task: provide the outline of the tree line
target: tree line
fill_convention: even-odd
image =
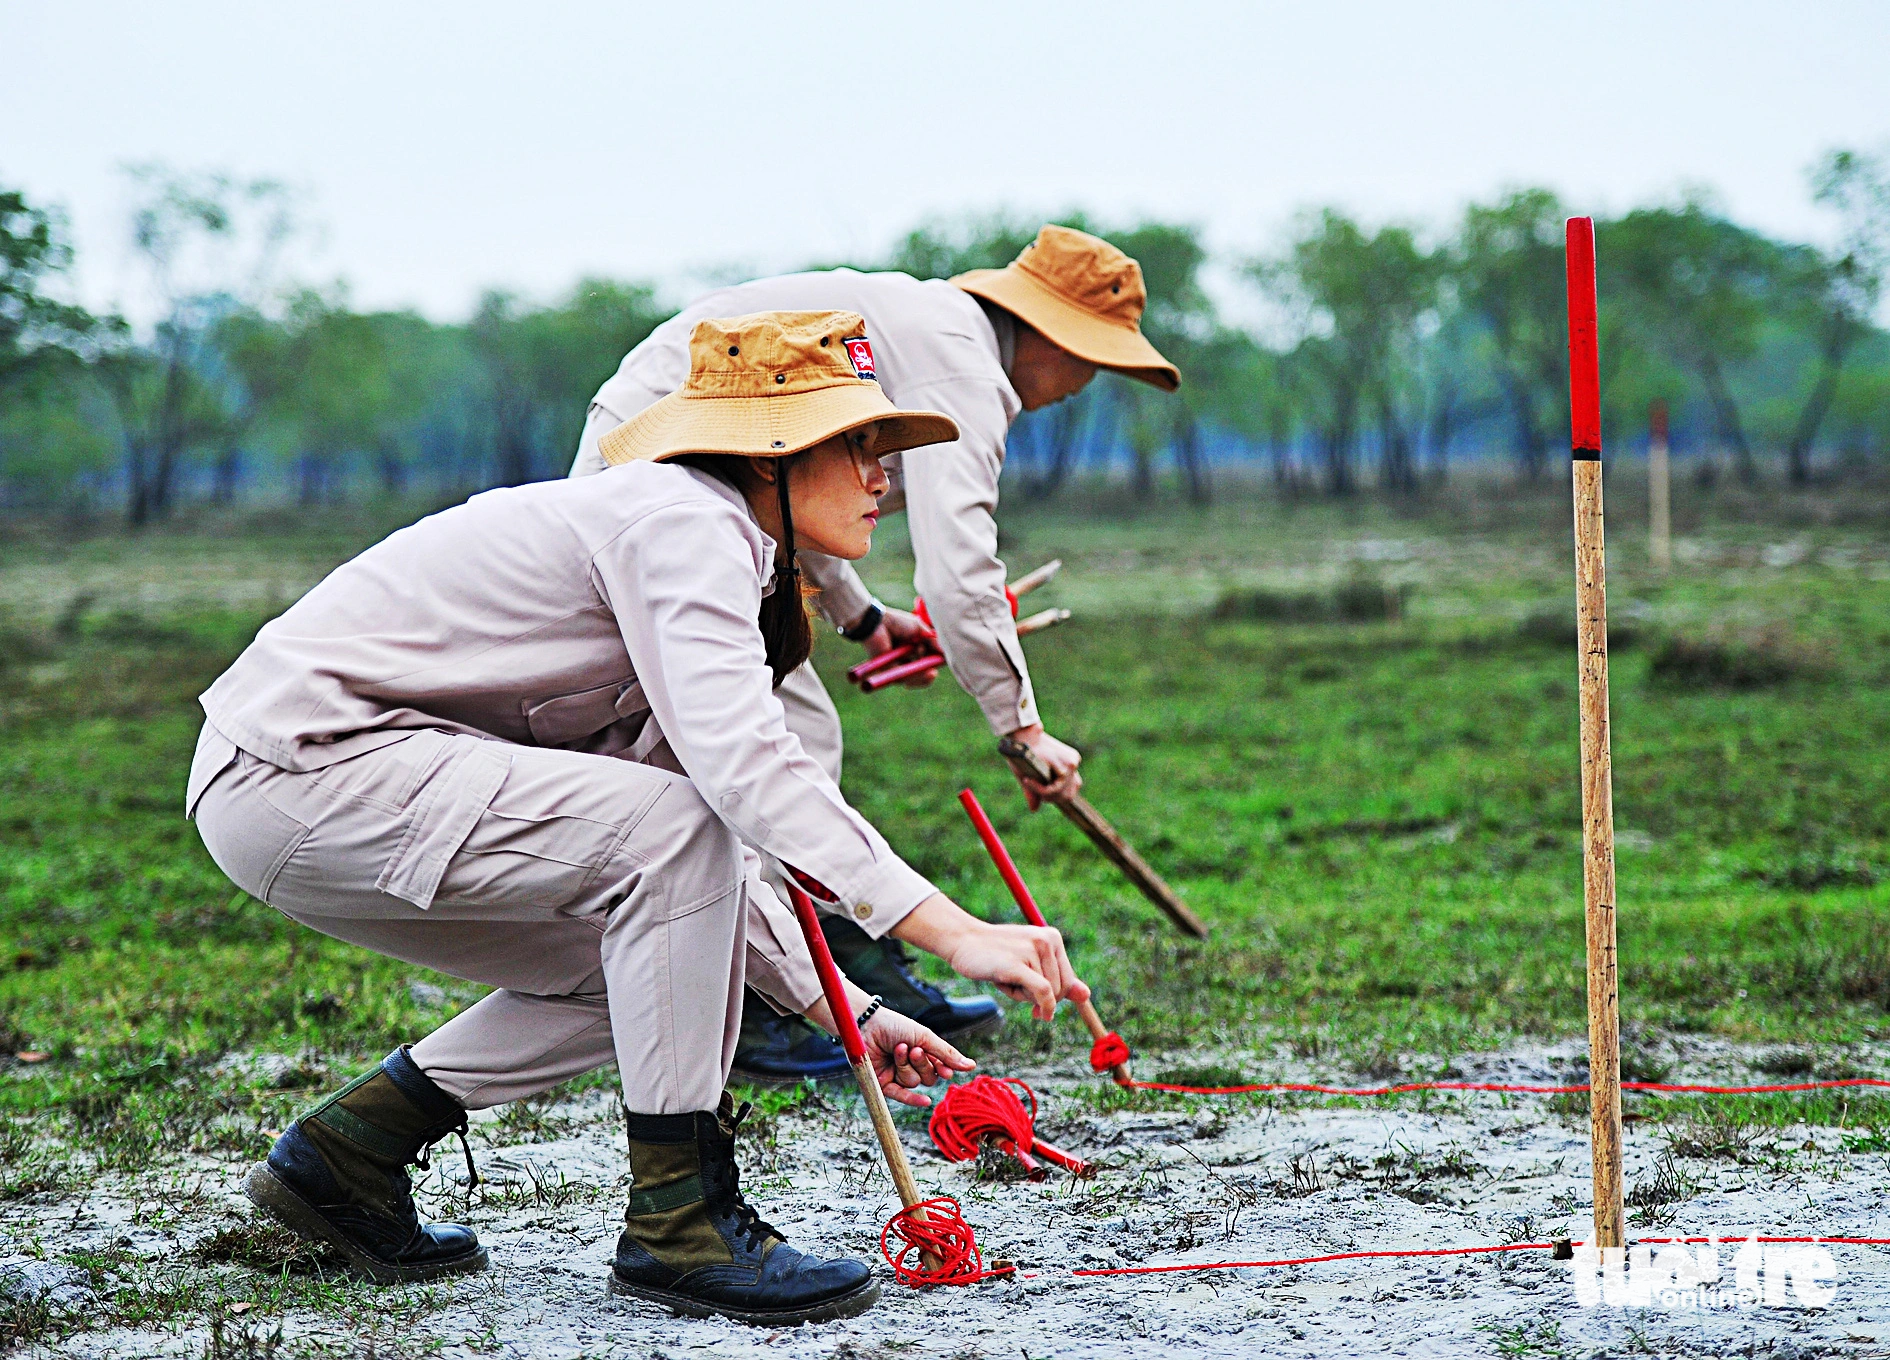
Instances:
[[[282,279],[283,246],[298,230],[293,202],[278,183],[145,167],[132,171],[140,194],[127,234],[156,321],[141,329],[61,300],[58,285],[74,259],[61,217],[0,185],[0,510],[121,512],[135,526],[163,519],[182,503],[282,499],[317,505],[368,496],[445,498],[563,473],[591,395],[621,357],[673,312],[653,283],[587,278],[551,302],[488,290],[464,323],[353,307],[345,285],[293,286]],[[1264,477],[1282,494],[1421,493],[1465,461],[1501,459],[1524,481],[1542,476],[1567,439],[1562,229],[1570,208],[1548,189],[1521,188],[1469,206],[1446,231],[1364,223],[1332,207],[1302,214],[1280,248],[1251,259],[1214,260],[1196,226],[1152,220],[1121,228],[1074,213],[1059,220],[1103,235],[1142,262],[1151,298],[1143,329],[1185,374],[1178,398],[1109,378],[1073,400],[1023,418],[1012,437],[1012,469],[1027,496],[1051,497],[1077,477],[1125,474],[1138,496],[1171,479],[1190,500],[1206,501],[1229,473]],[[1839,150],[1812,167],[1808,192],[1833,215],[1835,244],[1824,248],[1768,237],[1698,197],[1597,220],[1609,447],[1637,447],[1651,402],[1672,407],[1675,449],[1747,482],[1860,474],[1890,457],[1890,340],[1876,319],[1890,265],[1890,169],[1881,158]],[[932,278],[1006,263],[1034,236],[1039,220],[999,214],[922,224],[881,259],[847,263]],[[1265,323],[1234,325],[1203,278],[1212,266],[1229,266]]]

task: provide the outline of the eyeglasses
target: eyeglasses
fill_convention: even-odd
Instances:
[[[863,489],[871,493],[876,480],[885,474],[879,456],[869,449],[869,427],[849,432],[842,438]]]

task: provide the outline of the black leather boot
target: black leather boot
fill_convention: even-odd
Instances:
[[[735,1134],[749,1107],[731,1115],[731,1098],[725,1094],[717,1111],[667,1115],[627,1114],[632,1187],[615,1259],[612,1286],[615,1292],[651,1301],[690,1316],[723,1315],[751,1325],[786,1326],[850,1316],[872,1307],[880,1292],[868,1266],[856,1260],[821,1260],[788,1246],[742,1197],[734,1151]]]
[[[796,1085],[805,1080],[831,1081],[851,1078],[852,1070],[840,1044],[799,1016],[778,1014],[754,989],[746,989],[741,1027],[731,1073],[733,1080],[766,1086]]]
[[[267,1160],[252,1169],[244,1185],[249,1198],[299,1235],[331,1244],[375,1283],[416,1281],[486,1268],[488,1254],[471,1229],[457,1224],[420,1224],[413,1202],[407,1167],[426,1164],[426,1149],[452,1133],[460,1134],[463,1149],[467,1112],[419,1069],[402,1045],[373,1070],[356,1079],[291,1124],[277,1140]]]
[[[922,1024],[946,1040],[956,1042],[989,1033],[1004,1023],[999,1003],[986,996],[951,997],[913,972],[904,944],[890,936],[876,940],[852,922],[830,914],[822,914],[822,929],[837,963],[847,977],[869,993],[880,995],[886,1006]]]

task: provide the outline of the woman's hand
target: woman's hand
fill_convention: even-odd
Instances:
[[[977,1064],[913,1019],[882,1006],[861,1031],[866,1050],[883,1093],[892,1100],[918,1108],[930,1107],[932,1099],[913,1088],[950,1079],[952,1074],[971,1071]]]
[[[882,1091],[890,1099],[919,1108],[929,1107],[931,1100],[914,1089],[975,1068],[975,1063],[917,1021],[881,1005],[861,1030],[863,1043]],[[836,1038],[840,1032],[824,994],[805,1013],[805,1018]],[[873,998],[844,976],[842,983],[854,1015],[862,1014]]]
[[[905,917],[890,931],[895,937],[940,956],[965,978],[993,983],[1014,1000],[1030,1003],[1035,1019],[1050,1021],[1059,1000],[1083,1001],[1090,995],[1089,987],[1076,976],[1059,932],[1049,927],[990,924],[972,916],[942,894],[934,894]]]

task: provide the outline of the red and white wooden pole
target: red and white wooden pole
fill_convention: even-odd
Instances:
[[[1584,883],[1589,1033],[1595,1246],[1622,1247],[1624,1218],[1615,875],[1608,680],[1595,243],[1593,219],[1579,216],[1566,222],[1566,247],[1574,504]]]

